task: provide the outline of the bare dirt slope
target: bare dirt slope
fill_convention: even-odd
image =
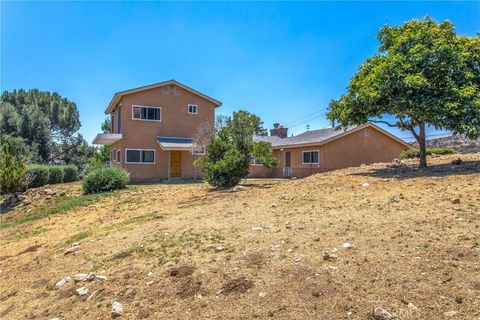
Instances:
[[[459,156],[447,156],[428,160],[432,165],[428,171],[417,171],[410,161],[400,166],[381,164],[337,171],[289,181],[251,181],[232,191],[212,191],[206,184],[164,184],[132,186],[122,191],[93,197],[81,195],[79,183],[50,187],[57,195],[46,196],[43,189],[31,190],[26,200],[32,201],[0,217],[0,319],[107,319],[111,317],[112,301],[118,301],[123,307],[122,319],[373,319],[372,310],[379,307],[404,319],[480,319],[480,154],[461,155],[464,164],[454,166],[449,162]],[[75,282],[73,276],[90,273],[107,278]],[[73,278],[57,289],[54,285],[67,275]],[[82,287],[85,294],[79,295],[75,290]],[[344,248],[346,241],[354,248]],[[78,251],[65,254],[72,247]]]

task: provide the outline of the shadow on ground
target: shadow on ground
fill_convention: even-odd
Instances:
[[[417,165],[409,165],[389,166],[385,168],[373,169],[366,172],[354,173],[353,175],[381,178],[387,178],[406,179],[422,177],[443,177],[453,175],[461,175],[476,174],[480,173],[480,161],[465,161],[461,164],[456,165],[451,163],[430,165],[427,169],[419,169]]]

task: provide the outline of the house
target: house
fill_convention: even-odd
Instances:
[[[316,173],[349,167],[359,166],[363,164],[367,164],[392,161],[394,158],[398,158],[401,152],[410,147],[405,142],[372,123],[368,123],[362,126],[350,127],[345,130],[336,130],[332,128],[308,131],[295,136],[287,137],[288,129],[278,124],[274,124],[274,128],[270,130],[270,136],[255,136],[253,140],[270,142],[274,153],[278,160],[278,165],[273,168],[265,168],[253,158],[249,177],[270,178],[303,177]]]
[[[189,179],[197,177],[199,174],[193,164],[194,160],[204,154],[205,146],[200,143],[199,135],[208,127],[214,125],[215,109],[220,106],[221,102],[174,80],[170,80],[155,84],[118,92],[113,97],[105,111],[106,114],[111,116],[111,133],[96,135],[93,144],[110,146],[111,155],[110,162],[113,166],[121,167],[130,172],[131,181],[151,181],[174,178],[185,178]]]

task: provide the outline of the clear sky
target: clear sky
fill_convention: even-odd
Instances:
[[[330,100],[341,95],[358,66],[378,49],[376,35],[382,24],[395,25],[411,19],[428,15],[439,21],[448,19],[455,24],[458,33],[473,36],[480,31],[480,2],[304,2],[244,2],[7,2],[1,1],[1,90],[38,88],[42,90],[55,91],[75,102],[79,108],[82,125],[81,132],[90,143],[105,117],[103,113],[114,92],[171,79],[175,79],[223,102],[217,113],[229,114],[240,108],[259,115],[269,129],[275,121],[285,124],[326,108]],[[298,121],[289,131],[296,134],[306,130],[307,123],[311,129],[323,128],[329,123],[321,113],[305,121]],[[401,138],[410,135],[396,132]]]

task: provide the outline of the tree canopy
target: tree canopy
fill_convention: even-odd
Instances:
[[[33,89],[28,91],[22,89],[3,92],[0,99],[0,141],[13,141],[17,144],[23,144],[22,148],[28,153],[24,157],[27,162],[48,163],[57,163],[74,164],[81,167],[86,164],[93,151],[93,147],[89,146],[82,136],[77,133],[81,125],[77,108],[74,102],[62,97],[57,93],[52,93]]]
[[[223,118],[219,125],[219,121],[217,121],[217,129],[210,143],[206,149],[206,156],[199,159],[194,163],[206,173],[206,180],[212,185],[216,187],[230,187],[239,183],[241,179],[246,178],[249,173],[249,168],[252,157],[254,157],[266,167],[272,167],[277,164],[277,160],[274,155],[270,144],[265,142],[254,142],[254,134],[262,134],[265,130],[259,117],[242,110],[234,113],[232,117],[227,119]]]
[[[426,167],[425,125],[430,125],[438,129],[445,129],[474,138],[480,136],[480,37],[459,36],[455,32],[454,25],[448,21],[437,23],[432,19],[427,17],[422,20],[412,20],[401,26],[383,26],[377,36],[380,44],[377,54],[365,61],[348,85],[348,91],[337,100],[332,100],[329,107],[328,119],[339,121],[339,127],[363,124],[369,121],[387,124],[412,133],[420,146],[420,167]],[[393,122],[385,119],[386,115],[396,118]]]

